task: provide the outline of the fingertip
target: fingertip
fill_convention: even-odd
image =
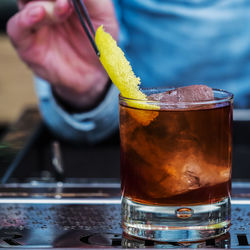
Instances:
[[[27,12],[23,11],[16,13],[11,19],[10,18],[7,24],[7,33],[14,47],[18,49],[25,48],[26,48],[30,40],[29,38],[30,30],[32,26],[29,21],[29,19],[27,16]]]
[[[57,0],[55,7],[55,14],[59,17],[67,16],[67,15],[71,13],[71,6],[68,0]]]
[[[46,12],[44,8],[42,7],[44,6],[35,6],[29,9],[27,14],[29,19],[29,22],[32,24],[34,24],[42,20],[46,14]]]

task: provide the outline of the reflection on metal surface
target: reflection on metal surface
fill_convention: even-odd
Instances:
[[[236,121],[250,121],[250,109],[234,109],[233,119]]]
[[[242,199],[241,200],[239,199],[235,200],[232,200],[231,203],[237,205],[250,205],[250,200]]]
[[[109,233],[104,233],[100,234],[94,234],[82,237],[80,240],[84,243],[91,245],[100,246],[121,246],[122,239],[122,235],[121,234]]]
[[[57,141],[53,141],[51,146],[52,148],[52,165],[54,168],[56,172],[56,179],[62,181],[65,179],[64,173],[64,169],[63,158],[62,156],[60,143]]]
[[[110,196],[106,193],[101,193],[103,192],[97,193],[77,193],[79,194],[71,193],[67,193],[67,194],[59,192],[55,193],[35,193],[31,195],[30,193],[13,193],[9,192],[8,195],[8,197],[29,197],[31,196],[35,198],[40,197],[53,197],[60,196],[61,198],[65,198],[80,197],[108,197]],[[0,191],[0,197],[6,196],[6,193],[1,193]]]
[[[23,198],[18,197],[14,198],[0,198],[0,247],[17,247],[25,249],[30,248],[38,249],[43,248],[125,248],[219,248],[248,248],[250,225],[250,200],[246,199],[232,199],[232,225],[230,230],[230,234],[216,239],[211,239],[206,241],[193,243],[180,243],[172,242],[164,243],[130,238],[122,233],[120,210],[120,198],[118,194],[118,188],[104,188],[100,182],[98,187],[93,188],[91,182],[88,187],[85,182],[84,187],[71,188],[74,185],[68,185],[71,193],[76,193],[80,190],[81,193],[88,193],[91,188],[93,193],[103,190],[110,196],[107,198],[98,198],[94,196],[90,198],[62,198],[58,199],[45,197],[37,199],[31,197]],[[30,193],[41,193],[37,191],[42,189],[41,183],[37,189],[30,185]],[[244,188],[239,190],[234,187],[233,194],[242,193]],[[68,189],[61,183],[62,191],[68,193]],[[12,190],[12,188],[6,188],[5,194]],[[241,189],[244,185],[233,184]],[[28,183],[25,187],[27,193],[29,193]],[[51,195],[57,188],[51,188]],[[1,191],[5,190],[2,186]]]
[[[227,233],[227,234],[220,237],[199,242],[156,242],[149,240],[144,240],[133,238],[129,236],[124,234],[122,240],[122,247],[125,248],[225,248],[227,249],[231,247],[230,244],[230,233]]]
[[[1,223],[0,232],[2,243],[0,241],[0,246],[4,246],[18,243],[20,246],[27,247],[73,247],[92,248],[96,246],[103,248],[109,246],[113,247],[140,248],[173,248],[177,247],[206,248],[239,248],[243,246],[247,247],[250,218],[249,219],[250,209],[248,205],[232,205],[232,225],[230,230],[230,234],[216,239],[211,239],[203,242],[191,243],[177,243],[173,242],[163,243],[137,239],[125,237],[121,238],[122,230],[120,222],[120,204],[32,204],[1,204],[0,217]]]
[[[20,189],[27,188],[31,189],[32,188],[49,188],[54,189],[58,187],[58,186],[66,188],[75,188],[73,189],[80,188],[109,188],[120,188],[120,182],[119,184],[120,179],[110,179],[106,178],[102,179],[103,178],[93,179],[86,179],[82,178],[74,179],[71,178],[66,180],[66,182],[49,182],[33,181],[26,183],[7,183],[3,185],[0,185],[0,189],[3,188],[16,188]]]
[[[248,246],[249,245],[248,241],[247,236],[246,234],[238,234],[237,237],[238,238],[239,246]]]
[[[6,198],[2,199],[0,197],[0,204],[98,204],[121,204],[121,199],[60,199],[36,199],[19,199],[15,198],[15,199]]]
[[[8,133],[1,139],[0,144],[0,163],[1,169],[6,171],[2,176],[1,183],[6,183],[14,171],[18,166],[23,158],[27,153],[32,145],[37,135],[41,130],[41,126],[39,126],[40,120],[41,122],[40,116],[36,109],[31,109],[23,114],[22,114],[18,121],[10,128]]]

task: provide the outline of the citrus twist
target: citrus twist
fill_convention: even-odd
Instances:
[[[101,26],[96,30],[95,41],[97,46],[100,53],[100,60],[102,64],[109,76],[112,81],[117,87],[123,97],[128,98],[147,101],[147,97],[139,88],[141,83],[140,78],[136,77],[129,62],[126,58],[122,50],[118,47],[116,42],[111,35],[103,30],[103,26]],[[158,112],[143,112],[143,117],[134,117],[137,121],[144,125],[148,125],[157,115],[158,117]],[[128,106],[133,106],[134,108],[150,110],[157,110],[160,108],[155,105],[151,105],[145,102],[141,103],[131,101]]]

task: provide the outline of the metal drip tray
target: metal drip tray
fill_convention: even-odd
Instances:
[[[250,201],[249,197],[250,183],[233,183],[232,216],[232,225],[229,233],[221,238],[213,239],[203,242],[188,244],[170,243],[166,244],[162,244],[150,241],[146,241],[130,238],[122,234],[120,210],[120,194],[119,183],[103,183],[67,184],[33,184],[20,185],[10,184],[6,185],[0,189],[1,194],[0,203],[0,248],[11,248],[34,249],[45,248],[49,249],[58,248],[64,249],[75,248],[174,248],[188,247],[197,248],[249,248],[250,234]]]
[[[97,245],[102,246],[112,245],[112,242],[108,242],[98,239],[98,235],[118,235],[119,240],[121,236],[120,217],[120,204],[101,204],[101,200],[97,200],[98,204],[33,204],[6,204],[1,207],[1,215],[2,227],[0,234],[2,239],[1,246],[8,246],[12,245],[27,246],[36,248],[43,247],[88,247]]]

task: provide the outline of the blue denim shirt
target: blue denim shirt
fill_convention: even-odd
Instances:
[[[116,0],[116,5],[119,10],[119,16],[122,34],[121,35],[121,43],[126,54],[132,65],[135,72],[141,78],[143,87],[160,86],[180,86],[201,83],[209,85],[210,87],[224,89],[235,94],[235,106],[243,108],[247,106],[250,107],[250,0],[166,0]]]
[[[137,76],[141,77],[142,87],[169,86],[180,86],[201,83],[214,88],[224,89],[233,93],[235,97],[235,107],[244,108],[250,107],[250,4],[250,0],[117,0],[113,0],[120,26],[119,44],[125,52]],[[60,107],[54,99],[49,84],[38,78],[37,83],[37,90],[40,101],[40,108],[46,122],[54,132],[66,138],[94,142],[102,139],[118,128],[118,90],[113,86],[105,99],[95,110],[81,114],[69,114]]]

